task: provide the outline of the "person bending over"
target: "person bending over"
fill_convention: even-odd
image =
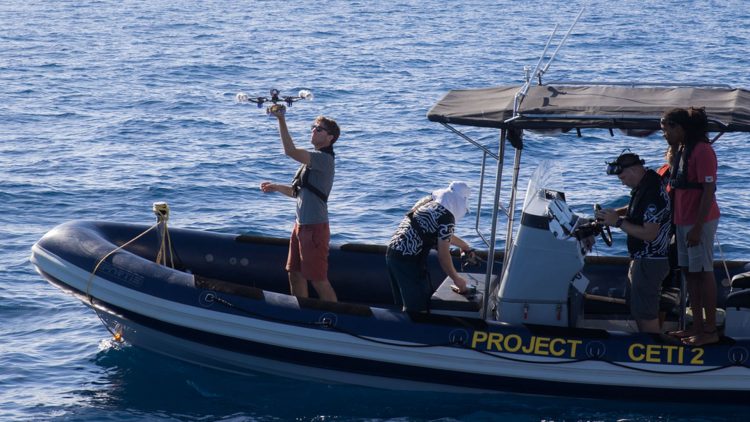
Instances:
[[[450,245],[454,245],[467,252],[474,252],[466,242],[454,234],[455,225],[468,211],[468,198],[470,191],[464,182],[452,182],[447,189],[439,189],[416,203],[401,222],[388,244],[386,255],[386,262],[396,305],[401,306],[403,311],[427,312],[429,308],[429,301],[433,292],[427,269],[427,261],[431,249],[437,248],[439,262],[442,269],[453,281],[457,292],[464,294],[467,290],[467,281],[455,270],[450,253]]]

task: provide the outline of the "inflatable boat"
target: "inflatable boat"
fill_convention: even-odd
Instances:
[[[529,180],[519,219],[515,214],[524,130],[560,131],[560,137],[574,136],[582,130],[621,130],[641,136],[658,130],[661,113],[676,106],[705,105],[712,133],[750,132],[750,91],[714,86],[584,84],[524,85],[450,91],[429,112],[427,116],[476,146],[483,156],[479,199],[492,214],[482,265],[461,267],[472,288],[466,296],[453,292],[434,255],[430,257],[429,270],[434,292],[429,313],[406,313],[395,307],[385,265],[383,245],[351,244],[331,245],[329,277],[340,302],[290,296],[284,265],[289,240],[168,228],[168,210],[158,204],[155,225],[72,220],[52,229],[32,247],[31,262],[45,279],[89,305],[116,339],[180,360],[236,373],[264,372],[331,383],[347,383],[390,389],[459,392],[499,392],[665,400],[742,401],[750,394],[750,301],[745,262],[716,263],[717,280],[733,280],[731,291],[720,299],[723,312],[720,343],[699,347],[686,346],[667,336],[639,333],[622,299],[607,294],[625,282],[628,260],[624,257],[589,256],[601,233],[589,218],[576,214],[564,195],[551,184],[554,165],[540,165]],[[677,288],[663,306],[665,331],[686,324],[684,294]],[[515,150],[509,214],[498,212],[505,152],[509,143]],[[460,126],[499,129],[498,149],[489,149],[459,130]]]

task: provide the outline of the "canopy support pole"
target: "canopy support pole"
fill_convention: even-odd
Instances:
[[[457,135],[475,146],[484,152],[484,154],[488,155],[493,158],[497,160],[500,158],[487,148],[463,133],[458,130],[452,126],[446,123],[440,123],[445,127],[450,130]]]
[[[501,129],[496,171],[494,199],[492,209],[492,218],[490,240],[488,247],[487,268],[485,278],[485,288],[483,300],[482,315],[482,319],[487,319],[490,296],[490,292],[494,290],[494,286],[490,283],[493,272],[495,251],[495,247],[497,231],[497,221],[500,204],[500,193],[502,182],[502,174],[504,157],[504,153],[507,134],[507,129]]]
[[[511,195],[509,203],[509,212],[506,236],[506,240],[503,263],[503,272],[505,272],[511,253],[513,245],[513,229],[516,205],[517,187],[519,177],[521,156],[522,152],[522,148],[516,148],[514,161],[514,165],[511,190]]]
[[[489,247],[489,242],[482,234],[480,230],[480,221],[482,205],[482,201],[484,190],[485,170],[486,168],[487,154],[485,151],[483,154],[481,170],[480,175],[480,182],[478,195],[476,215],[475,224],[475,231],[477,235],[481,238],[484,243],[486,247]]]

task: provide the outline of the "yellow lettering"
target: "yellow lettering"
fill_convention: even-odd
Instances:
[[[666,354],[667,356],[667,363],[673,363],[673,352],[679,349],[677,346],[672,346],[666,345],[661,347],[667,352]]]
[[[549,347],[549,343],[550,339],[546,337],[541,337],[537,338],[536,346],[534,350],[534,354],[539,355],[549,355],[548,349]]]
[[[523,352],[529,354],[530,352],[531,354],[534,349],[536,341],[536,336],[532,336],[530,339],[530,343],[525,347],[521,348]]]
[[[657,345],[647,345],[646,348],[646,361],[650,363],[660,363],[661,361],[660,357],[661,353],[661,347]]]
[[[491,351],[507,352],[514,353],[521,351],[522,353],[548,356],[549,355],[558,357],[563,356],[569,351],[571,358],[575,358],[577,354],[577,347],[582,344],[582,340],[573,340],[561,338],[540,337],[532,336],[528,338],[528,343],[525,344],[525,340],[522,336],[515,334],[510,334],[506,336],[500,333],[491,333],[484,331],[474,331],[471,343],[471,348],[480,348],[484,346],[486,350]]]
[[[696,354],[694,355],[690,362],[693,365],[701,365],[705,362],[701,359],[704,353],[704,349],[702,348],[692,348],[691,351]]]
[[[559,356],[557,357],[564,355],[565,351],[563,347],[556,349],[556,344],[563,345],[565,342],[565,340],[561,338],[556,338],[551,340],[550,345],[550,353],[554,356]]]
[[[579,340],[568,340],[567,342],[570,346],[571,344],[571,358],[575,358],[576,356],[576,354],[577,346],[581,344],[583,342]]]
[[[497,351],[502,352],[503,350],[501,344],[503,337],[503,335],[499,333],[490,333],[487,348],[489,350],[493,350],[491,349],[496,348]]]
[[[643,344],[633,344],[629,347],[628,351],[628,355],[631,360],[635,362],[639,362],[643,360],[644,358],[643,349],[644,351],[645,347]],[[639,353],[637,356],[636,353],[636,349],[639,349]]]
[[[504,345],[507,352],[511,352],[512,353],[516,352],[521,349],[522,341],[521,337],[515,334],[512,334],[505,337]],[[511,341],[515,342],[515,344],[511,344]]]
[[[475,349],[478,343],[483,343],[487,340],[488,336],[489,335],[485,332],[481,331],[475,331],[473,337],[471,347]]]
[[[679,347],[678,354],[678,364],[683,364],[684,362],[684,350],[686,350],[682,347]]]

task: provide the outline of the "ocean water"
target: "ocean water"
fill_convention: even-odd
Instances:
[[[478,185],[480,156],[473,147],[424,117],[431,105],[450,89],[521,83],[524,66],[534,66],[555,23],[564,31],[583,6],[585,13],[546,74],[544,80],[641,81],[717,83],[750,88],[750,10],[744,0],[706,1],[458,1],[251,1],[77,1],[6,0],[0,3],[0,374],[0,420],[131,421],[328,421],[490,421],[735,420],[748,409],[701,403],[689,405],[569,399],[513,395],[450,395],[396,392],[297,381],[265,375],[242,377],[193,366],[112,342],[96,316],[80,302],[41,280],[28,261],[31,244],[57,224],[77,218],[152,223],[151,203],[166,200],[172,209],[171,226],[286,237],[293,220],[293,202],[278,195],[263,195],[257,187],[263,180],[288,181],[297,166],[283,155],[275,123],[255,107],[234,103],[237,91],[266,96],[271,87],[289,96],[304,88],[314,91],[315,101],[294,104],[287,117],[297,145],[308,145],[310,120],[321,113],[337,119],[344,131],[337,145],[337,175],[330,206],[333,242],[385,243],[407,208],[420,196],[457,179]],[[540,160],[553,159],[562,163],[565,190],[576,211],[589,214],[593,203],[622,205],[629,191],[604,174],[604,162],[628,147],[658,166],[665,146],[659,134],[641,140],[591,131],[581,137],[528,134],[523,155],[522,184]],[[718,235],[725,259],[750,260],[748,233],[750,191],[748,135],[724,135],[715,145],[720,164],[718,196],[723,215]],[[496,131],[466,130],[486,146],[497,141]],[[617,234],[614,248],[597,247],[596,253],[624,255],[624,238]],[[478,246],[479,238],[467,222],[457,233]]]

